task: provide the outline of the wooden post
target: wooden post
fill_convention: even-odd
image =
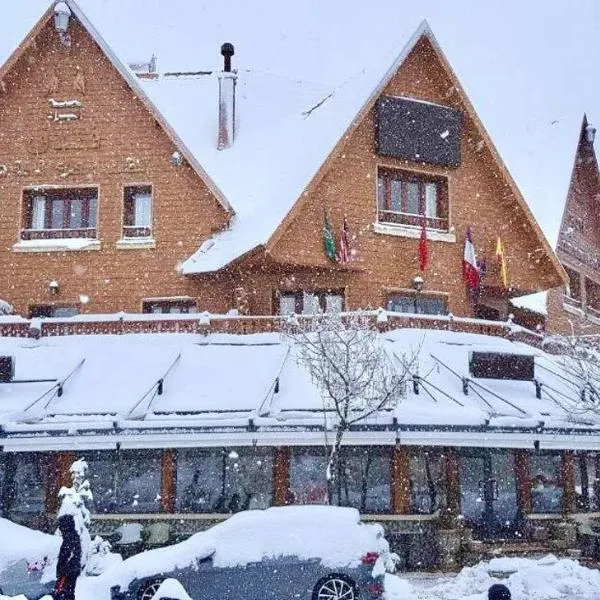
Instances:
[[[459,515],[461,511],[461,489],[459,467],[459,461],[458,454],[455,448],[450,447],[445,449],[446,459],[446,498],[448,510],[453,514]]]
[[[70,487],[72,483],[69,470],[72,463],[77,460],[77,455],[75,452],[67,451],[44,455],[38,455],[40,460],[44,461],[45,465],[45,496],[46,512],[49,514],[57,513],[60,506],[60,502],[58,498],[58,494],[62,486]]]
[[[406,446],[395,445],[393,449],[391,469],[391,505],[392,513],[397,514],[408,514],[410,511],[410,464],[408,450]]]
[[[518,449],[514,451],[514,459],[517,490],[517,504],[519,515],[524,516],[532,512],[531,479],[530,473],[531,469],[530,460],[530,456],[527,450]]]
[[[562,506],[563,513],[566,514],[576,512],[576,497],[574,473],[574,454],[572,450],[565,450],[562,454],[561,477],[563,489]]]
[[[176,452],[172,449],[166,449],[162,451],[161,462],[161,495],[160,508],[161,512],[172,513],[175,511],[176,499]]]
[[[293,503],[290,493],[289,473],[290,457],[290,451],[289,447],[277,447],[274,452],[273,469],[273,506],[281,506]]]

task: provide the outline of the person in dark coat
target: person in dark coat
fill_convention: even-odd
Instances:
[[[488,600],[511,600],[511,593],[507,586],[500,584],[494,584],[489,588],[488,593]]]
[[[62,542],[60,547],[56,572],[57,579],[53,596],[54,600],[75,600],[75,588],[77,579],[81,571],[81,555],[82,553],[80,535],[76,532],[74,517],[69,514],[61,516],[58,520],[58,527],[62,536]]]

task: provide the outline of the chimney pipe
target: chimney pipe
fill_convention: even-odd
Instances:
[[[224,43],[221,47],[221,53],[224,58],[224,68],[219,74],[219,110],[218,133],[218,140],[217,149],[222,150],[228,148],[233,144],[235,132],[235,92],[237,77],[237,73],[231,70],[231,58],[234,54],[234,46],[230,43]]]

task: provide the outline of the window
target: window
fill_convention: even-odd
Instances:
[[[142,312],[145,313],[162,314],[197,313],[197,308],[196,301],[191,299],[157,299],[153,300],[144,300],[142,306]]]
[[[363,512],[377,513],[390,511],[391,501],[391,463],[389,450],[384,447],[342,447],[340,455],[338,472],[334,481],[333,504],[354,507]],[[326,476],[327,454],[323,449],[303,448],[293,448],[290,463],[290,482],[289,499],[292,504],[327,504],[328,497]]]
[[[445,455],[437,451],[416,450],[409,455],[410,489],[410,512],[416,514],[431,514],[445,505]]]
[[[128,238],[151,237],[152,233],[152,187],[148,185],[136,185],[124,187],[124,214],[123,237]]]
[[[565,270],[569,278],[569,283],[567,289],[567,294],[571,299],[579,301],[581,300],[580,277],[579,273],[565,266]]]
[[[68,318],[79,314],[79,310],[77,306],[59,305],[32,305],[29,309],[29,318]]]
[[[337,290],[333,291],[294,292],[280,292],[279,297],[279,315],[302,314],[314,314],[322,312],[330,312],[334,313],[343,311],[344,307],[344,295],[343,291]]]
[[[584,453],[583,452],[575,454],[575,486],[577,506],[578,510],[594,512],[600,510],[600,453]]]
[[[273,479],[273,456],[271,448],[235,448],[234,449],[220,448],[179,450],[177,454],[177,477],[176,508],[178,512],[207,513],[215,512],[220,513],[228,512],[232,513],[249,509],[263,509],[269,507],[272,503]]]
[[[562,511],[562,503],[563,489],[561,472],[562,462],[562,457],[560,453],[542,453],[531,455],[531,487],[532,507],[533,513],[557,513]]]
[[[377,192],[379,222],[421,227],[423,216],[427,218],[427,227],[444,231],[448,231],[448,218],[447,181],[442,178],[428,177],[404,172],[385,169],[380,169],[378,173]]]
[[[4,475],[5,481],[5,488],[3,492],[3,500],[4,514],[13,521],[20,522],[30,522],[31,518],[46,513],[45,499],[46,495],[46,481],[48,469],[47,455],[36,453],[12,454],[7,461],[7,467]]]
[[[447,314],[446,298],[443,296],[438,296],[420,293],[412,293],[408,292],[404,294],[394,294],[388,297],[387,310],[392,312],[439,315]]]
[[[160,511],[161,463],[161,452],[149,450],[124,450],[122,451],[97,451],[85,456],[89,469],[88,476],[93,493],[95,511],[101,513],[156,513]]]
[[[98,192],[96,188],[80,188],[76,189],[55,189],[25,190],[24,195],[24,227],[21,233],[22,240],[66,238],[95,238],[98,206]]]

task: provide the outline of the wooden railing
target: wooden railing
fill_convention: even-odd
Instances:
[[[25,229],[21,230],[21,240],[35,240],[58,239],[85,238],[96,239],[96,228],[80,228],[78,229]]]
[[[150,227],[130,226],[123,226],[123,238],[148,238],[152,236],[152,231]]]
[[[378,210],[378,220],[380,223],[404,225],[419,227],[422,227],[423,221],[423,216],[410,213],[406,213],[388,210]],[[427,216],[426,219],[426,228],[444,231],[448,231],[448,219]]]

